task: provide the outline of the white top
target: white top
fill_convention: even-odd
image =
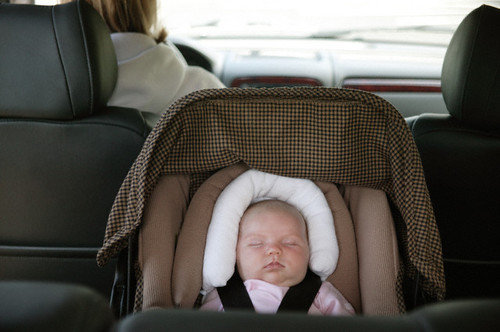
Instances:
[[[118,62],[118,79],[113,94],[108,102],[109,106],[131,107],[146,113],[161,114],[177,99],[197,90],[209,88],[223,88],[224,86],[215,75],[200,67],[188,66],[181,54],[173,45],[166,43],[157,44],[153,38],[141,33],[112,33],[111,38],[113,42]]]
[[[248,294],[256,312],[273,314],[277,312],[280,305],[289,287],[282,287],[268,283],[262,280],[253,279],[249,279],[243,282]],[[335,287],[328,282],[323,282],[308,312],[310,314],[333,315],[354,315],[355,311],[353,307]],[[212,290],[203,300],[203,304],[199,310],[225,311],[219,296],[217,290]]]

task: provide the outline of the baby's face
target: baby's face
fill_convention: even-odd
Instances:
[[[299,214],[282,208],[257,208],[246,212],[241,221],[237,247],[237,265],[239,274],[244,281],[248,279],[259,279],[276,285],[289,287],[297,284],[304,279],[307,270],[309,259],[309,249],[305,222]]]

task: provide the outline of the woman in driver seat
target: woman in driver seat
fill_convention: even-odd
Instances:
[[[222,82],[213,74],[200,67],[188,66],[185,60],[177,49],[166,40],[167,32],[163,27],[158,27],[157,16],[157,0],[87,0],[101,15],[112,32],[111,36],[115,49],[118,62],[118,78],[114,92],[108,103],[109,106],[117,106],[135,108],[142,112],[148,124],[153,127],[159,117],[174,101],[194,91],[210,88],[224,88]]]

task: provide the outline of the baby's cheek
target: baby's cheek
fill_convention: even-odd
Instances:
[[[307,266],[309,261],[309,252],[307,251],[302,250],[298,252],[297,253],[297,258],[302,264]]]
[[[244,249],[246,250],[241,250],[237,256],[237,264],[242,267],[246,270],[251,270],[251,267],[254,266],[257,261],[258,255],[254,252],[256,251],[252,250]]]

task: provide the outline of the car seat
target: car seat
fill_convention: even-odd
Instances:
[[[337,212],[346,216],[345,228],[351,230],[344,243],[353,250],[342,250],[353,255],[351,270],[338,268],[339,273],[354,276],[359,269],[359,278],[351,279],[355,289],[371,276],[362,268],[374,261],[368,256],[354,255],[355,250],[370,253],[370,233],[366,232],[362,242],[358,239],[354,250],[353,237],[357,236],[356,222],[385,238],[383,256],[397,257],[399,251],[401,263],[391,286],[396,294],[398,313],[423,303],[442,300],[445,289],[442,267],[440,243],[418,153],[410,132],[404,120],[392,106],[381,98],[359,91],[319,88],[277,88],[273,89],[231,89],[205,90],[188,95],[170,107],[150,134],[140,154],[121,187],[109,218],[103,246],[97,255],[98,264],[102,266],[128,246],[129,260],[127,283],[121,285],[130,292],[124,298],[124,302],[135,292],[135,311],[155,306],[192,307],[200,290],[201,280],[201,264],[207,216],[211,214],[211,205],[220,191],[245,167],[284,176],[310,179],[331,187],[339,208]],[[373,212],[366,212],[370,204],[392,212],[399,250],[390,245],[391,230],[370,222]],[[361,288],[358,311],[369,312],[363,301],[367,293]],[[378,198],[376,204],[368,198],[360,199],[366,190],[373,190]],[[354,202],[363,201],[358,216]],[[132,286],[134,276],[138,287]],[[137,235],[138,243],[131,241]],[[357,296],[354,289],[351,300]],[[185,263],[189,266],[178,268]]]
[[[500,212],[500,77],[498,70],[500,63],[500,9],[484,5],[471,12],[458,27],[452,38],[445,56],[442,71],[442,89],[449,115],[425,114],[408,120],[420,153],[440,232],[442,237],[445,273],[447,281],[447,298],[488,297],[500,297],[500,286],[498,279],[500,272],[500,225],[498,221]]]
[[[46,6],[0,4],[0,189],[0,280],[28,280],[70,282],[84,284],[98,290],[107,298],[113,282],[114,264],[105,269],[99,269],[95,262],[95,255],[102,242],[102,236],[112,204],[120,185],[142,146],[147,133],[143,118],[136,110],[105,107],[114,87],[117,75],[117,63],[108,28],[95,10],[84,1],[76,1],[64,5]]]
[[[316,185],[321,189],[320,194],[324,196],[333,217],[338,241],[338,250],[335,238],[329,239],[335,243],[331,244],[330,255],[334,255],[340,252],[337,268],[334,273],[326,273],[327,280],[336,286],[355,308],[359,312],[363,311],[380,314],[395,314],[399,312],[396,285],[399,268],[399,260],[394,228],[389,207],[383,192],[364,188],[347,187],[340,190],[332,183],[317,181]],[[263,188],[258,181],[252,181],[250,185],[241,184],[242,177],[248,175],[246,164],[237,164],[218,171],[202,184],[190,203],[178,236],[172,272],[172,293],[173,303],[166,302],[155,294],[151,289],[162,289],[161,285],[145,271],[144,278],[144,297],[143,308],[175,305],[185,309],[195,306],[200,287],[206,289],[205,280],[209,287],[215,281],[225,281],[218,286],[224,286],[232,273],[224,275],[232,266],[218,254],[224,250],[213,246],[216,244],[228,250],[225,239],[234,234],[218,227],[222,234],[216,234],[212,231],[212,245],[209,246],[208,230],[213,226],[212,216],[221,215],[221,208],[225,215],[239,215],[238,210],[242,206],[236,202],[227,204],[227,193],[223,198],[220,189],[228,190],[231,184],[232,201],[237,197],[244,201],[245,197],[234,192],[236,184],[247,194],[258,192],[273,192],[281,199],[291,203],[298,194],[288,195],[279,189],[288,188],[287,181],[277,180],[274,175],[264,174],[270,189]],[[156,252],[156,242],[149,241],[152,228],[158,229],[159,225],[154,225],[150,219],[146,219],[139,240],[139,252]],[[325,220],[320,204],[316,204],[316,211],[312,218]],[[370,211],[370,225],[367,224],[365,205],[368,201],[375,206]],[[298,190],[292,189],[292,194],[298,191],[303,195],[310,192],[305,185]],[[320,259],[323,265],[332,258],[326,253]],[[150,258],[143,254],[141,262],[146,268]],[[320,240],[316,232],[315,238],[316,244],[311,242],[311,251]],[[359,282],[352,283],[360,274],[364,276]],[[356,238],[365,240],[363,244],[357,245]],[[165,260],[157,265],[163,267],[168,266]],[[365,241],[369,232],[372,241]],[[341,190],[347,198],[345,203],[341,194]],[[378,232],[373,226],[379,227],[384,231]],[[202,270],[204,283],[200,285]],[[208,274],[205,268],[211,272],[210,277],[206,279]],[[156,267],[167,274],[168,270]],[[165,256],[157,255],[159,261]],[[296,197],[294,204],[300,203]],[[218,213],[215,207],[219,203]],[[353,221],[351,214],[357,217]],[[311,268],[314,263],[311,257]],[[303,196],[302,203],[307,199]],[[213,268],[206,266],[211,263]],[[321,198],[315,198],[316,203]],[[309,228],[310,236],[313,230]]]

